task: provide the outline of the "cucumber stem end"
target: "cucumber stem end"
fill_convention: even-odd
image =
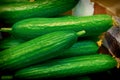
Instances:
[[[76,34],[79,36],[83,35],[87,32],[84,30],[80,31],[79,30]]]
[[[11,32],[12,30],[12,28],[2,28],[1,27],[0,32]]]

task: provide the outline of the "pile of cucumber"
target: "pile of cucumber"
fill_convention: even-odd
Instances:
[[[0,31],[3,34],[7,34],[7,38],[6,35],[2,35],[2,39],[0,41],[0,79],[12,79],[19,80],[17,79],[28,80],[36,80],[36,79],[40,80],[44,79],[51,80],[55,79],[76,80],[92,80],[91,76],[89,75],[94,75],[100,73],[109,71],[112,69],[116,68],[117,64],[117,61],[110,55],[102,53],[102,54],[98,52],[99,48],[98,44],[97,46],[97,41],[99,41],[99,36],[105,32],[110,28],[113,26],[113,21],[111,16],[106,14],[102,14],[90,16],[77,17],[75,16],[68,15],[60,16],[64,13],[74,8],[74,7],[78,2],[80,0],[1,0],[0,3],[0,22],[4,23],[5,25],[9,25],[9,27],[7,26],[1,26]]]

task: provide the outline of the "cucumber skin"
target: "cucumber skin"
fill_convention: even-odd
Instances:
[[[91,77],[87,76],[81,76],[75,79],[73,80],[92,80]]]
[[[72,45],[73,46],[63,52],[61,56],[60,54],[58,57],[55,58],[64,58],[78,56],[90,55],[95,54],[98,52],[98,48],[99,48],[95,42],[91,40],[82,40],[78,42],[76,42],[76,43]],[[12,47],[16,47],[18,45],[23,44],[21,43],[26,42],[21,40],[20,40],[9,37],[10,38],[7,38],[0,42],[0,50],[3,50],[8,49]]]
[[[71,15],[71,19],[69,15],[69,17],[61,18],[35,18],[23,20],[19,22],[18,22],[12,26],[12,30],[11,32],[15,37],[27,40],[37,37],[37,36],[45,34],[51,32],[59,30],[72,30],[76,31],[85,30],[86,32],[86,34],[82,36],[88,37],[89,36],[97,36],[106,31],[112,26],[112,20],[111,16],[107,15],[96,15],[92,16],[78,17],[72,17]]]
[[[14,37],[9,37],[7,38],[6,38],[0,41],[0,50],[4,50],[9,48],[14,47],[18,45],[19,45],[24,42],[23,40],[12,38]]]
[[[82,40],[78,42],[76,42],[76,43],[72,45],[73,46],[63,52],[63,54],[56,58],[64,58],[78,56],[89,55],[98,53],[97,52],[99,47],[97,46],[96,42],[95,42],[91,40]],[[1,41],[0,42],[0,50],[3,50],[8,49],[12,47],[16,47],[16,46],[21,44],[26,41],[15,39],[13,37],[9,37]]]
[[[85,56],[77,57],[69,58],[61,60],[55,60],[48,63],[34,66],[27,68],[24,69],[17,72],[16,71],[15,77],[21,79],[34,79],[49,78],[47,79],[51,78],[71,76],[80,75],[84,75],[92,73],[100,72],[110,70],[108,69],[114,68],[117,64],[116,60],[110,56],[109,55],[101,54],[97,54],[95,55]]]
[[[1,0],[0,3],[1,4],[7,4],[12,3],[25,2],[31,2],[28,0]]]
[[[97,43],[91,40],[83,40],[76,42],[74,45],[65,51],[64,51],[62,55],[61,55],[56,58],[66,58],[70,57],[79,56],[92,55],[98,53],[98,51],[99,47],[98,47]]]
[[[63,13],[71,9],[76,5],[79,0],[41,0],[33,2],[15,3],[7,4],[0,5],[0,21],[8,24],[12,24],[16,22],[27,18],[42,17],[53,17]]]
[[[2,72],[4,73],[6,71],[13,71],[29,66],[37,63],[40,62],[44,61],[57,56],[61,54],[61,51],[63,51],[67,49],[73,45],[76,41],[78,36],[77,36],[76,32],[72,31],[58,31],[54,32],[47,34],[44,35],[24,43],[13,48],[7,49],[0,52],[0,73]]]

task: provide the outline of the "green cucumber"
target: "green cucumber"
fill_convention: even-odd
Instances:
[[[76,80],[93,80],[88,76],[82,76],[78,78],[73,79]]]
[[[14,37],[9,37],[7,38],[6,38],[0,41],[0,50],[8,49],[9,48],[14,47],[18,45],[19,45],[24,42],[23,40],[12,38]]]
[[[0,21],[3,22],[12,24],[23,19],[34,17],[51,17],[56,16],[67,11],[71,9],[77,4],[79,0],[40,0],[32,2],[14,3],[4,4],[2,5],[1,3],[0,8]]]
[[[5,72],[7,71],[7,72],[11,71],[9,72],[16,70],[32,65],[37,63],[40,62],[47,60],[51,58],[53,58],[63,53],[61,52],[67,49],[73,45],[76,41],[78,36],[80,36],[84,34],[85,33],[84,29],[83,31],[80,31],[76,33],[77,32],[71,31],[58,31],[49,33],[31,40],[23,43],[15,47],[10,48],[2,51],[0,53],[0,72],[2,75]],[[1,72],[3,72],[2,74]]]
[[[110,69],[115,67],[117,64],[117,63],[115,59],[109,55],[103,54],[97,54],[95,55],[84,56],[76,57],[68,58],[64,59],[56,60],[43,64],[29,67],[21,70],[17,72],[16,71],[15,77],[19,79],[34,79],[49,78],[53,78],[64,77],[68,76],[83,75],[93,73],[99,72],[106,71]]]
[[[61,17],[57,18],[35,18],[23,20],[19,22],[18,22],[11,27],[13,28],[1,28],[1,31],[6,32],[4,31],[8,32],[7,31],[9,32],[10,31],[15,37],[27,40],[30,39],[37,37],[37,36],[45,34],[51,32],[61,30],[75,30],[73,31],[85,30],[86,32],[86,34],[82,36],[88,37],[89,36],[97,36],[106,31],[112,26],[112,20],[111,16],[107,15],[93,15],[95,16],[91,16],[77,17],[71,16],[63,18],[64,17],[60,18]]]
[[[25,2],[30,2],[32,0],[0,0],[0,4],[4,4],[8,3],[6,4],[10,3],[14,3]]]
[[[84,40],[77,42],[71,47],[65,51],[64,51],[62,55],[61,55],[56,58],[64,58],[77,56],[90,55],[92,55],[98,53],[98,48],[99,48],[97,44],[98,43],[93,42],[95,41],[87,40]]]

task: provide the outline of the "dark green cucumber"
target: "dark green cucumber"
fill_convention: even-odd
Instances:
[[[30,2],[18,3],[4,4],[2,5],[1,3],[0,8],[0,21],[3,21],[7,23],[14,23],[20,20],[33,17],[51,17],[56,16],[67,11],[71,9],[77,4],[79,0],[37,0],[39,1]]]
[[[98,48],[99,48],[97,44],[98,43],[93,42],[95,41],[87,40],[84,40],[80,41],[76,43],[71,47],[64,52],[62,52],[64,53],[56,58],[64,58],[77,56],[90,55],[92,55],[98,53]]]
[[[76,80],[92,80],[91,77],[87,76],[80,76],[80,77],[73,79]]]
[[[0,0],[0,4],[5,4],[12,3],[25,2],[30,2],[32,0]]]
[[[10,48],[2,51],[0,53],[0,73],[6,71],[4,72],[9,71],[7,72],[12,71],[26,67],[37,63],[40,62],[44,61],[57,56],[63,53],[61,52],[67,49],[73,45],[76,41],[78,36],[84,35],[85,31],[80,31],[76,33],[77,32],[71,31],[58,31],[50,33],[49,33],[42,36],[38,37],[34,39],[23,43],[15,47]]]
[[[95,54],[97,55],[82,56],[78,57],[66,58],[68,59],[55,60],[48,63],[34,66],[26,68],[17,72],[16,71],[15,77],[21,79],[34,79],[49,78],[64,77],[68,76],[83,75],[93,73],[99,72],[106,71],[110,69],[115,67],[117,64],[116,60],[112,57],[110,55],[100,54]]]
[[[64,17],[60,18],[61,17],[57,18],[35,18],[23,20],[19,22],[18,22],[12,26],[12,29],[10,29],[1,28],[1,31],[6,31],[8,29],[9,31],[11,30],[11,33],[16,37],[18,37],[24,39],[31,39],[37,37],[37,36],[45,34],[51,32],[61,30],[75,30],[73,31],[85,30],[86,32],[87,33],[83,36],[97,36],[106,31],[112,26],[112,20],[111,16],[107,15],[93,15],[95,16],[91,16],[77,17],[71,16],[63,18]]]
[[[14,47],[18,45],[19,45],[24,42],[23,40],[12,38],[14,37],[10,37],[6,38],[2,40],[0,40],[0,50],[8,49],[9,48]]]

